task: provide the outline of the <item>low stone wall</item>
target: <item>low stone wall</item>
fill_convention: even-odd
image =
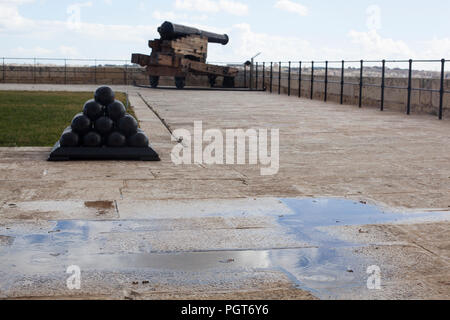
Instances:
[[[149,78],[145,71],[145,68],[120,66],[114,67],[87,67],[41,66],[24,66],[6,65],[4,68],[0,66],[0,83],[26,83],[49,84],[90,84],[131,85],[135,84],[142,85],[149,85]],[[187,85],[196,86],[209,86],[208,77],[190,76],[187,79]],[[160,81],[160,85],[165,86],[174,86],[174,79],[169,77],[161,77]]]
[[[424,113],[437,115],[439,110],[439,104],[440,96],[438,92],[412,91],[411,98],[411,113]],[[369,85],[381,85],[381,78],[373,77],[365,77],[362,97],[362,102],[363,106],[380,107],[381,103],[381,88]],[[397,89],[385,88],[385,101],[384,105],[386,110],[394,110],[406,112],[407,100],[407,89]],[[346,77],[345,82],[350,84],[345,84],[343,98],[344,104],[359,105],[359,77]],[[327,101],[340,102],[340,77],[329,77],[328,80],[335,83],[328,83],[328,90]],[[419,88],[436,90],[440,90],[440,79],[413,79],[412,84],[412,88]],[[408,84],[408,78],[386,78],[385,82],[386,86],[407,88]],[[311,98],[311,83],[309,78],[306,74],[304,79],[301,83],[301,97]],[[324,100],[324,83],[314,82],[313,91],[313,98],[319,100]],[[444,115],[450,116],[450,93],[444,93],[443,105]],[[281,94],[288,94],[288,77],[287,73],[282,73],[281,88]],[[291,95],[298,96],[298,91],[299,83],[297,79],[291,79]],[[278,94],[278,73],[273,73],[272,93]],[[265,78],[265,87],[270,91],[270,73],[266,73]],[[444,83],[444,87],[446,91],[450,91],[450,79],[446,79]],[[258,83],[259,90],[263,87],[262,78],[262,74],[259,74]],[[315,81],[324,81],[324,76],[316,76]],[[249,77],[247,73],[247,83],[249,83]]]

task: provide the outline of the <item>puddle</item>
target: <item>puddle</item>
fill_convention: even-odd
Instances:
[[[287,209],[276,221],[285,231],[286,235],[293,236],[301,242],[310,244],[309,248],[266,250],[246,250],[154,253],[150,243],[145,236],[147,232],[160,231],[156,220],[85,221],[81,220],[65,220],[49,222],[50,226],[44,227],[35,226],[26,228],[12,227],[3,231],[0,237],[0,287],[4,290],[14,282],[14,277],[31,276],[41,274],[64,273],[68,265],[79,265],[82,270],[112,271],[116,272],[134,270],[153,270],[157,272],[177,272],[188,278],[190,273],[212,272],[250,270],[281,270],[302,289],[307,289],[320,298],[339,298],[341,290],[366,290],[366,268],[371,265],[369,261],[362,260],[353,253],[354,249],[362,244],[342,241],[317,229],[321,227],[334,226],[378,224],[436,218],[449,218],[449,212],[409,213],[388,212],[376,206],[343,199],[280,199]],[[108,246],[111,240],[107,235],[115,234],[119,235],[129,233],[142,234],[141,238],[117,240],[120,246]],[[86,202],[84,206],[98,210],[107,210],[114,206],[114,202]],[[241,210],[236,206],[236,216],[241,215]],[[210,216],[218,216],[215,210]],[[202,212],[202,217],[207,216],[207,212]]]
[[[93,208],[98,210],[105,209],[114,209],[114,202],[112,201],[89,201],[91,202],[86,202],[84,203],[87,208]]]

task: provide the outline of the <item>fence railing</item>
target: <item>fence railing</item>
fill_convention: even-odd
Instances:
[[[43,78],[55,78],[62,84],[71,84],[78,75],[82,75],[87,82],[96,84],[101,82],[101,77],[109,77],[116,80],[118,83],[129,84],[133,82],[137,75],[142,73],[143,68],[134,64],[129,60],[93,59],[44,58],[20,58],[2,57],[1,60],[1,73],[0,82],[19,82],[34,83]],[[46,73],[46,76],[40,75],[40,73]]]
[[[272,94],[276,85],[278,94],[282,92],[282,82],[287,83],[287,94],[291,95],[293,89],[298,90],[298,96],[313,99],[317,92],[316,88],[319,84],[324,88],[321,92],[324,101],[328,101],[330,84],[339,87],[338,102],[344,104],[344,87],[353,86],[357,88],[358,96],[356,103],[359,107],[363,106],[365,88],[371,87],[379,89],[377,100],[381,111],[385,109],[386,91],[393,89],[406,91],[405,106],[405,113],[411,114],[412,92],[428,92],[439,95],[437,115],[439,119],[443,119],[445,95],[450,93],[445,86],[446,75],[445,66],[450,60],[410,60],[376,60],[340,61],[300,61],[258,62],[254,65],[221,62],[215,64],[238,66],[240,82],[251,90],[259,90],[259,84],[261,79],[263,84],[261,89],[268,89]],[[144,68],[134,64],[129,60],[93,59],[43,58],[15,58],[5,57],[0,60],[2,64],[0,82],[36,83],[47,77],[54,77],[50,83],[70,84],[75,83],[91,84],[104,83],[104,79],[112,79],[111,84],[147,84],[148,78],[144,72]],[[429,88],[413,86],[414,76],[421,79],[427,78],[439,80],[438,88]],[[422,66],[435,64],[437,72],[428,72],[424,77],[424,71],[416,71],[413,67]],[[405,86],[389,85],[388,78],[406,78]],[[376,69],[378,84],[368,80],[375,77],[365,75],[366,70],[373,73]],[[387,67],[400,64],[409,64],[407,69],[394,69]],[[308,93],[303,94],[303,89],[307,83]],[[298,87],[293,88],[294,81],[298,81]]]
[[[350,85],[359,87],[358,106],[361,108],[363,104],[363,89],[366,87],[374,87],[379,89],[380,110],[383,111],[385,106],[385,93],[387,89],[393,89],[404,90],[408,93],[405,103],[406,114],[411,115],[411,96],[413,91],[419,91],[435,93],[439,94],[438,119],[443,120],[443,113],[444,95],[450,93],[450,91],[445,90],[445,69],[446,63],[450,61],[445,59],[439,60],[377,60],[341,61],[310,61],[306,62],[302,61],[294,62],[290,61],[286,62],[257,62],[254,66],[244,67],[244,80],[246,84],[249,77],[250,81],[249,85],[250,89],[258,89],[260,78],[262,73],[262,82],[265,87],[268,80],[268,89],[272,94],[274,85],[278,87],[278,94],[281,94],[282,80],[287,80],[287,94],[291,96],[292,80],[298,80],[298,96],[302,98],[302,85],[308,82],[310,91],[308,98],[314,99],[315,88],[314,87],[316,83],[322,83],[324,88],[323,93],[325,103],[328,98],[328,90],[330,84],[335,84],[340,86],[340,104],[344,104],[344,87]],[[413,87],[413,72],[419,75],[424,73],[424,71],[413,71],[414,64],[440,63],[439,67],[440,71],[436,71],[431,78],[435,78],[440,80],[439,89]],[[387,64],[400,64],[402,63],[408,63],[406,79],[407,77],[407,86],[395,86],[386,84],[387,73]],[[364,75],[365,67],[369,65],[373,66],[379,64],[381,69],[381,83],[377,84],[366,82]],[[358,67],[351,70],[359,70],[358,75],[352,75],[353,78],[357,77],[360,80],[356,82],[350,82],[346,81],[346,72],[349,64],[358,64]],[[330,80],[330,65],[338,64],[338,68],[334,68],[333,77],[340,80]],[[320,71],[320,78],[314,72]],[[293,65],[297,66],[294,71]],[[323,65],[319,69],[318,65]],[[307,69],[305,66],[311,66]],[[336,74],[338,70],[339,75]]]

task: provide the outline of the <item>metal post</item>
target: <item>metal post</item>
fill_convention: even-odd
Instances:
[[[244,64],[244,87],[247,87],[247,66],[248,65]]]
[[[439,120],[442,120],[443,118],[443,106],[444,90],[444,86],[445,68],[445,59],[442,59],[441,62],[441,73],[440,88],[440,92],[439,111]]]
[[[407,108],[407,115],[410,115],[411,111],[411,101],[412,83],[412,65],[413,61],[411,58],[409,61],[409,66],[408,83],[408,91]]]
[[[325,74],[324,87],[325,85],[324,92],[324,99],[325,103],[327,101],[328,85],[328,61],[326,61],[325,64]]]
[[[34,61],[33,74],[34,83],[36,83],[36,58],[34,58]]]
[[[342,60],[341,75],[341,82],[340,99],[340,103],[342,106],[343,102],[344,86],[345,82],[344,81],[344,74],[345,66],[345,62],[346,61]]]
[[[290,96],[291,92],[291,61],[289,61],[288,64],[288,96]]]
[[[266,90],[265,81],[265,62],[263,62],[262,69],[262,90],[264,91]]]
[[[302,63],[303,62],[299,61],[299,71],[298,88],[298,96],[300,99],[301,95],[301,89],[302,73]]]
[[[362,102],[363,84],[363,66],[364,62],[365,61],[361,60],[360,69],[360,74],[359,91],[359,108],[363,107],[362,106]]]
[[[300,98],[302,95],[302,63],[300,60],[298,63],[298,97]]]
[[[271,62],[270,65],[270,93],[272,93],[273,89],[273,62]]]
[[[311,64],[311,93],[311,97],[310,97],[312,101],[314,94],[314,61],[312,61]]]
[[[64,59],[64,64],[65,62],[64,67],[64,83],[67,84],[67,61],[68,60]]]
[[[256,75],[255,80],[256,84],[255,85],[255,89],[258,90],[258,62],[256,62]]]
[[[385,72],[386,60],[383,60],[382,63],[382,74],[381,91],[381,106],[380,110],[383,111],[384,111],[384,107],[385,91]]]
[[[127,63],[129,62],[125,61],[124,70],[124,84],[127,85]]]
[[[253,70],[254,60],[252,57],[251,62],[250,68],[249,85],[249,89],[252,90],[253,90]]]
[[[278,87],[278,94],[281,94],[281,79],[282,65],[281,67],[282,62],[280,60],[279,65],[279,72]]]

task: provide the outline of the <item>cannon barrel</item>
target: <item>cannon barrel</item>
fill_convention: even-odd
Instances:
[[[208,43],[217,43],[225,45],[230,41],[228,35],[224,34],[223,35],[205,31],[195,28],[176,24],[166,21],[157,29],[160,35],[162,40],[171,40],[190,35],[197,35],[202,36],[208,38]]]

